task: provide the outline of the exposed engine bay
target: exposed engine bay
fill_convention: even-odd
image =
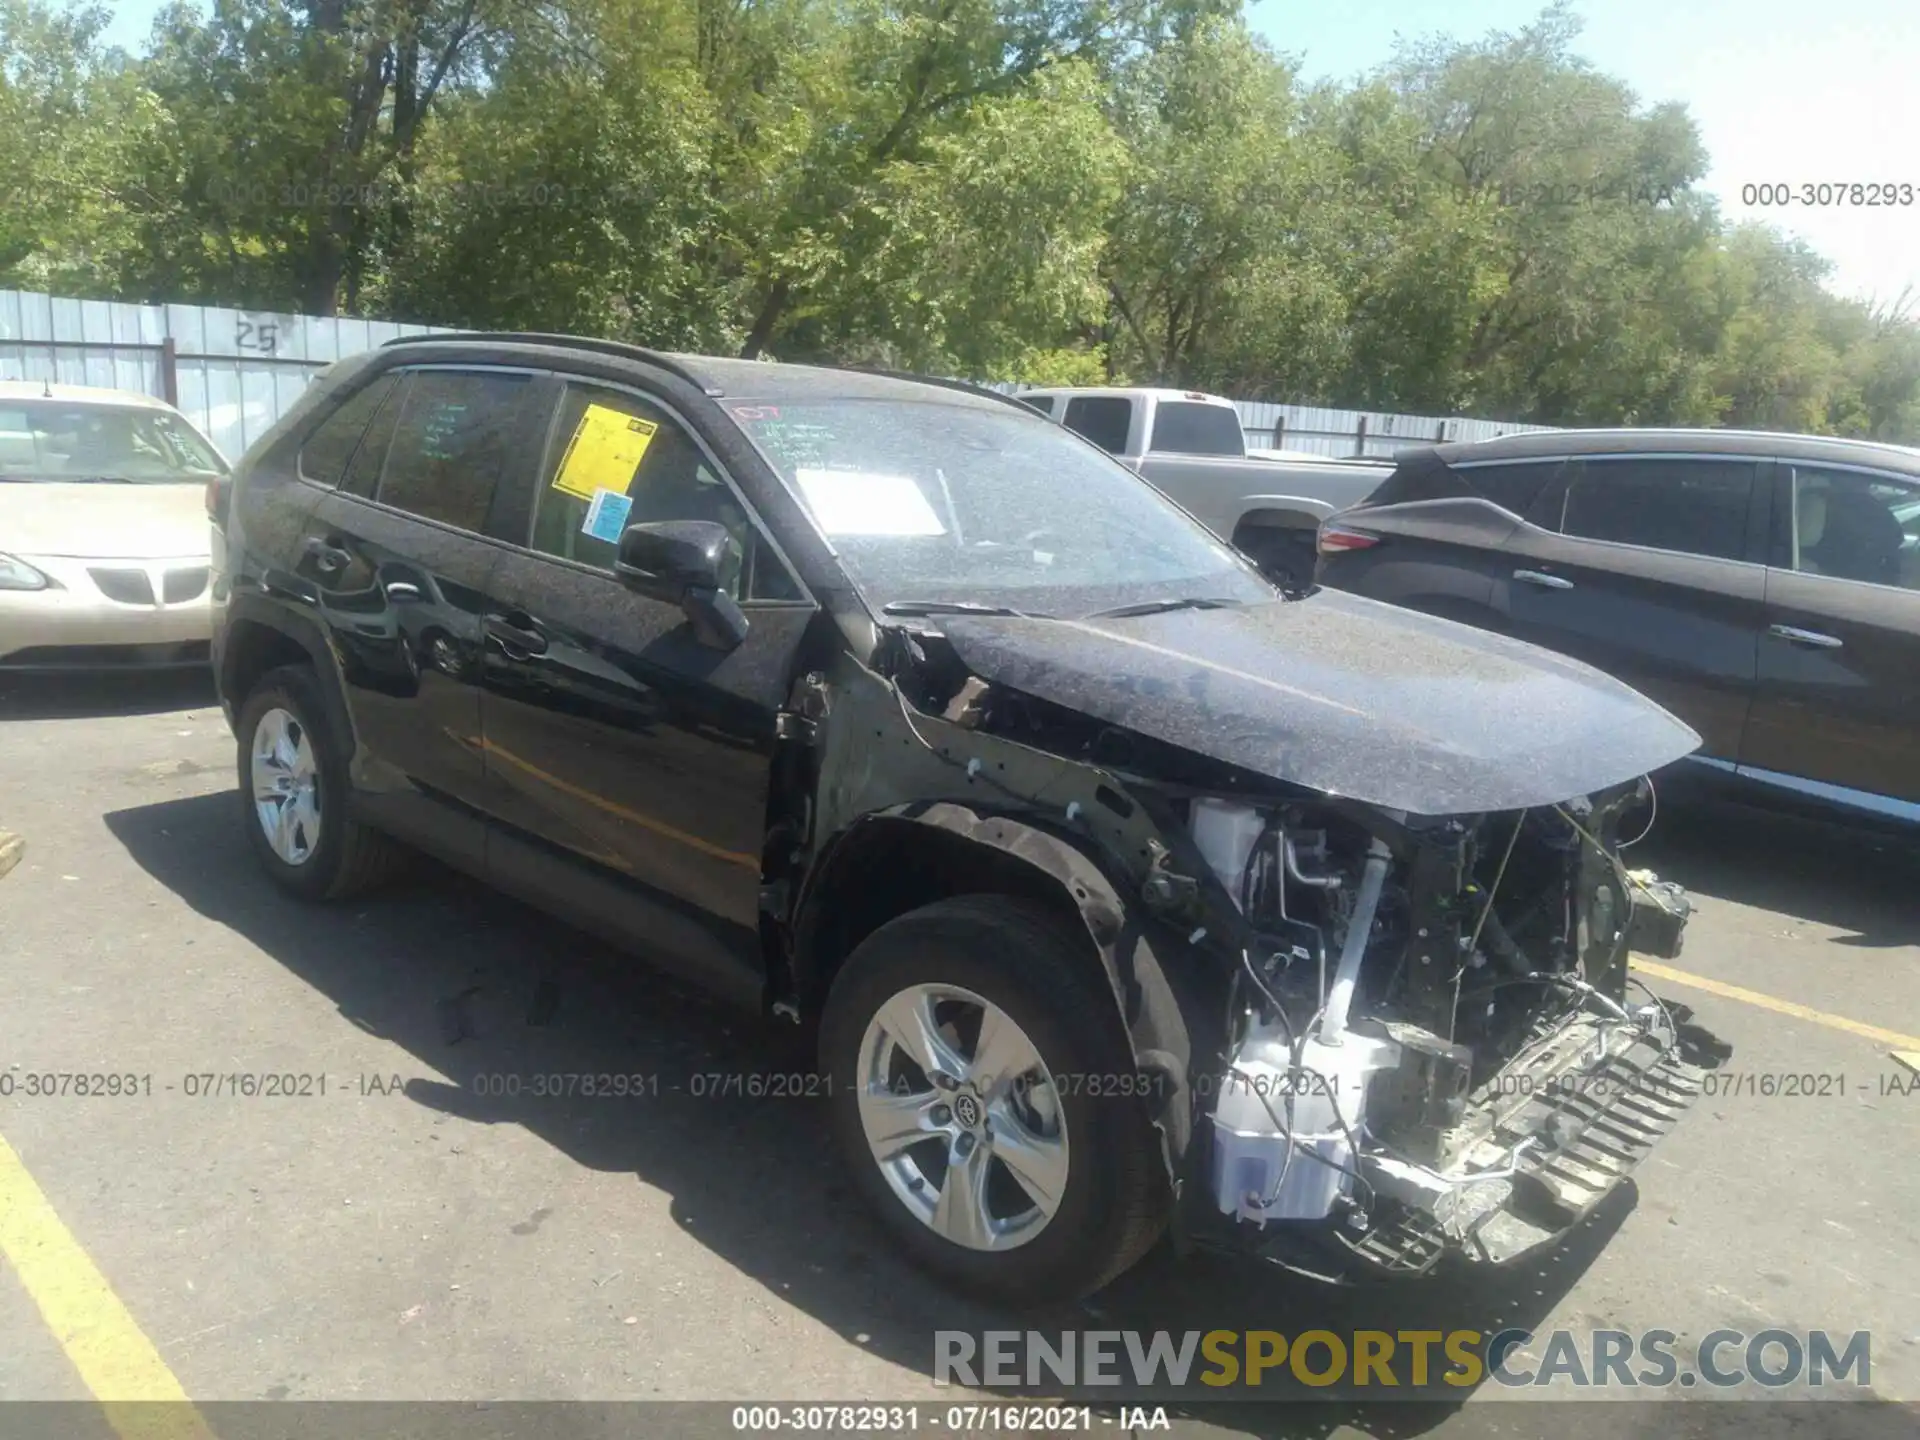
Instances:
[[[1135,905],[1211,957],[1220,984],[1186,988],[1181,1006],[1219,1005],[1211,1024],[1198,1024],[1184,1089],[1192,1123],[1181,1185],[1190,1239],[1252,1252],[1319,1279],[1425,1273],[1449,1252],[1499,1264],[1563,1235],[1629,1172],[1699,1094],[1698,1033],[1628,973],[1627,952],[1677,956],[1690,906],[1678,888],[1623,865],[1618,829],[1649,793],[1643,777],[1553,803],[1468,814],[1426,816],[1307,788],[968,673],[940,634],[894,635],[902,649],[883,658],[920,742],[963,764],[926,730],[1002,738],[1065,760],[1080,775],[1045,787],[1055,797],[1084,792],[1094,804],[1065,804],[1069,822],[1124,830]]]
[[[1612,827],[1642,789],[1632,787],[1509,814],[1427,820],[1383,813],[1375,826],[1313,801],[1264,809],[1208,797],[1190,802],[1190,834],[1247,921],[1246,944],[1229,1000],[1228,1053],[1213,1106],[1210,1183],[1219,1212],[1250,1226],[1335,1220],[1334,1239],[1371,1241],[1369,1257],[1386,1269],[1422,1269],[1450,1245],[1481,1244],[1487,1259],[1526,1250],[1592,1205],[1661,1132],[1694,1088],[1674,1065],[1682,1034],[1673,1013],[1627,973],[1627,949],[1677,955],[1688,906],[1676,890],[1621,866]]]

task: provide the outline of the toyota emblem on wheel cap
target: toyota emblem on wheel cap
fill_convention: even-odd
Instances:
[[[979,1125],[981,1118],[981,1107],[977,1099],[972,1094],[961,1094],[955,1099],[953,1107],[956,1117],[965,1128],[972,1129]]]

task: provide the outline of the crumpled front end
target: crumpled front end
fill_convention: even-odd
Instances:
[[[1208,1110],[1189,1164],[1212,1213],[1189,1201],[1198,1236],[1257,1252],[1310,1275],[1423,1274],[1451,1251],[1498,1264],[1561,1236],[1635,1167],[1698,1094],[1712,1045],[1628,973],[1628,950],[1677,955],[1689,907],[1677,888],[1623,867],[1613,828],[1638,791],[1631,785],[1551,806],[1468,817],[1415,818],[1332,800],[1264,807],[1201,797],[1190,807],[1191,838],[1243,918],[1241,967],[1232,981],[1224,1055],[1212,1076],[1196,1075],[1197,1101]]]
[[[1175,1194],[1175,1242],[1256,1254],[1318,1278],[1425,1273],[1449,1252],[1504,1262],[1562,1235],[1640,1161],[1696,1094],[1712,1044],[1628,975],[1628,950],[1676,956],[1690,907],[1677,888],[1624,868],[1616,830],[1645,785],[1625,763],[1664,763],[1689,749],[1692,733],[1644,700],[1583,672],[1570,689],[1533,692],[1539,721],[1575,712],[1618,732],[1601,760],[1460,778],[1456,752],[1492,745],[1471,726],[1429,723],[1422,747],[1366,767],[1405,735],[1393,731],[1371,746],[1314,728],[1326,706],[1220,703],[1226,683],[1259,687],[1253,671],[1213,661],[1108,680],[1140,703],[1100,706],[1060,669],[1077,651],[1048,648],[1044,665],[984,645],[997,631],[964,622],[971,644],[956,644],[941,625],[883,631],[872,670],[850,664],[820,682],[837,696],[806,818],[816,838],[874,833],[905,844],[899,824],[938,831],[1041,872],[1083,924],[1092,956],[1107,974],[1139,1068],[1121,1093],[1146,1099]],[[791,948],[803,1001],[817,904],[871,851],[835,837],[827,863],[808,870]],[[1595,792],[1554,801],[1549,786],[1594,769]]]

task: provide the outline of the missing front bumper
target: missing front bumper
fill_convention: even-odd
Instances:
[[[1360,1168],[1376,1182],[1375,1192],[1318,1224],[1240,1228],[1221,1243],[1312,1279],[1333,1283],[1424,1276],[1450,1257],[1495,1267],[1512,1263],[1557,1242],[1588,1216],[1629,1176],[1702,1094],[1703,1077],[1726,1057],[1726,1047],[1690,1023],[1689,1011],[1671,1005],[1672,1036],[1642,1034],[1594,1063],[1520,1074],[1506,1072],[1477,1099],[1487,1133],[1473,1146],[1473,1156],[1501,1156],[1504,1164],[1478,1164],[1439,1206],[1409,1199],[1402,1165],[1400,1194],[1393,1194],[1392,1165],[1376,1152],[1364,1158]],[[1501,1178],[1474,1178],[1485,1171]]]
[[[1513,1262],[1563,1237],[1630,1175],[1701,1095],[1703,1075],[1713,1067],[1711,1052],[1685,1040],[1667,1051],[1647,1037],[1595,1067],[1533,1096],[1501,1121],[1501,1132],[1530,1140],[1511,1177],[1468,1187],[1446,1219],[1410,1205],[1351,1241],[1349,1248],[1363,1265],[1387,1273],[1428,1268],[1439,1255],[1454,1250],[1473,1262],[1498,1265]]]

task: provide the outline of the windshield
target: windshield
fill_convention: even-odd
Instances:
[[[227,469],[216,453],[182,418],[165,410],[45,399],[0,401],[0,482],[37,481],[114,481],[134,483],[199,483]]]
[[[732,412],[809,511],[868,600],[877,605],[940,601],[972,602],[1064,617],[1141,601],[1197,596],[1249,602],[1273,598],[1274,592],[1238,556],[1129,470],[1062,428],[1013,408],[892,399],[844,399],[817,403],[737,403]]]
[[[1245,453],[1244,439],[1238,412],[1230,406],[1188,401],[1163,401],[1155,406],[1152,436],[1149,446],[1150,451],[1196,455],[1241,456]]]

